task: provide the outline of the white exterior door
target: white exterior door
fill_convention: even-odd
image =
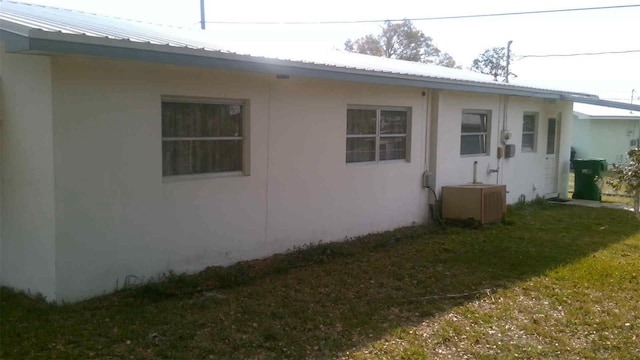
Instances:
[[[545,183],[544,194],[545,198],[556,197],[558,196],[557,183],[558,148],[557,143],[558,135],[557,137],[558,122],[556,118],[548,118],[546,136],[545,171]]]

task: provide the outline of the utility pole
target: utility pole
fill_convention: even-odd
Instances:
[[[200,19],[201,29],[204,30],[205,30],[206,26],[205,17],[205,13],[204,0],[200,0],[200,15],[201,21]]]
[[[510,48],[513,41],[509,40],[507,46],[506,62],[506,66],[505,83],[509,83],[509,79],[510,69],[509,70],[510,64],[511,54],[511,50]]]

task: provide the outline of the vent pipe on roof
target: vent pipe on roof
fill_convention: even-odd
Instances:
[[[201,20],[200,21],[202,31],[203,29],[204,31],[206,27],[205,16],[204,0],[200,0],[200,16]]]

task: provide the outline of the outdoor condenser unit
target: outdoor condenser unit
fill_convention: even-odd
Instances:
[[[451,186],[446,186],[442,187],[442,215],[444,219],[451,220],[464,220],[473,219],[483,224],[500,222],[504,217],[506,213],[506,185],[472,184],[467,185]]]

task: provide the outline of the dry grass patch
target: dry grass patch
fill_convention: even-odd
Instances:
[[[424,227],[410,227],[340,243],[313,246],[262,260],[243,263],[227,268],[212,268],[193,276],[168,274],[164,281],[69,305],[56,306],[3,288],[0,294],[0,358],[111,358],[284,359],[455,358],[638,358],[637,342],[640,335],[640,285],[640,243],[638,221],[627,211],[540,204],[510,207],[507,223],[475,229]]]
[[[550,358],[574,359],[597,358],[640,359],[640,306],[637,300],[640,293],[640,235],[634,234],[624,240],[573,262],[547,271],[543,274],[453,308],[430,319],[426,319],[418,326],[398,329],[396,333],[348,357],[357,359],[380,358],[414,358],[471,359],[520,358],[527,359]]]

